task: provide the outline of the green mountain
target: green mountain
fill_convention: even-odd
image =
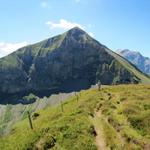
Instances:
[[[135,67],[127,61],[120,56],[108,49],[108,48],[92,38],[84,31],[76,27],[63,34],[54,37],[35,44],[24,47],[9,55],[1,59],[0,60],[0,95],[1,101],[9,102],[9,98],[10,99],[17,97],[21,97],[30,93],[33,93],[38,96],[49,95],[56,92],[69,92],[88,88],[99,80],[100,80],[102,84],[109,84],[132,83],[150,83],[150,79]]]

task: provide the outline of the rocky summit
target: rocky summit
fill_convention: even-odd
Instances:
[[[110,50],[105,46],[101,44],[97,41],[91,37],[84,31],[76,27],[62,34],[35,44],[24,47],[7,56],[0,59],[0,102],[5,101],[17,97],[21,97],[30,93],[33,93],[39,96],[49,95],[56,92],[67,92],[76,91],[82,89],[88,89],[91,85],[96,84],[99,79],[102,84],[106,84],[108,85],[112,84],[129,83],[150,83],[150,79],[146,76],[134,66],[126,60],[120,56]]]
[[[135,65],[142,71],[147,74],[150,75],[150,58],[144,56],[140,53],[136,51],[133,51],[126,49],[122,50],[117,50],[118,55],[119,54]]]

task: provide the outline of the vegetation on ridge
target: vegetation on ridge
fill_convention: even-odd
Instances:
[[[0,149],[10,150],[12,149],[21,150],[48,149],[59,150],[63,149],[68,150],[95,150],[99,148],[96,146],[95,139],[96,133],[95,129],[95,125],[101,126],[100,130],[101,130],[107,148],[117,150],[123,149],[128,150],[136,150],[149,149],[150,145],[150,98],[149,94],[150,90],[150,85],[120,85],[118,86],[112,86],[104,87],[100,92],[96,89],[92,89],[80,92],[78,102],[75,95],[63,103],[64,112],[63,113],[60,106],[50,107],[38,112],[38,116],[33,120],[34,130],[30,130],[29,124],[27,119],[24,120],[14,125],[10,135],[7,136],[0,139]]]

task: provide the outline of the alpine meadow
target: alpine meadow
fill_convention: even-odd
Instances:
[[[128,0],[124,1],[116,0],[107,1],[103,0],[64,0],[60,1],[56,0],[22,1],[17,0],[11,1],[7,0],[1,2],[0,9],[1,24],[0,33],[1,33],[0,40],[0,150],[150,150],[150,64],[149,42],[150,36],[150,2],[147,0]]]

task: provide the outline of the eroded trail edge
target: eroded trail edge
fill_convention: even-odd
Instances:
[[[94,129],[96,133],[95,140],[98,150],[108,150],[108,149],[106,145],[105,138],[103,133],[103,129],[101,121],[102,117],[101,111],[100,110],[96,112],[95,113],[95,114],[93,118],[92,117],[93,126],[94,124]]]

